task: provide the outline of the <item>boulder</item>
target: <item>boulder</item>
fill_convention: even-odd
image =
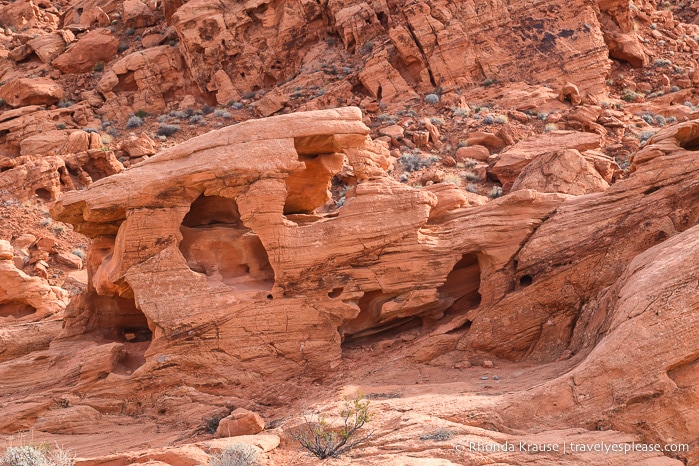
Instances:
[[[27,44],[40,59],[44,63],[49,64],[63,52],[66,44],[76,40],[72,32],[65,30],[63,31],[41,35],[28,41]]]
[[[155,148],[155,142],[145,133],[141,133],[139,137],[131,136],[120,143],[120,149],[133,158],[153,155],[157,152]]]
[[[254,435],[264,430],[265,424],[262,418],[257,413],[241,408],[237,408],[230,415],[220,420],[215,436],[219,438],[226,437],[233,437],[245,435]]]
[[[580,152],[574,149],[549,152],[540,156],[522,170],[513,184],[511,190],[530,189],[542,192],[556,192],[573,195],[580,195],[604,191],[610,186],[604,178],[595,168],[594,164],[589,162]]]
[[[117,52],[119,40],[115,37],[106,29],[97,29],[89,32],[68,47],[65,52],[52,61],[53,66],[62,72],[68,74],[84,73],[93,70],[98,62],[103,66],[114,58]]]
[[[19,78],[11,81],[0,87],[0,98],[4,99],[7,104],[13,107],[20,107],[32,105],[50,105],[55,103],[63,98],[63,89],[59,84],[48,78]]]
[[[20,143],[20,155],[47,155],[60,148],[66,143],[68,136],[64,130],[53,130],[36,134],[23,139]]]
[[[474,145],[472,146],[466,146],[458,148],[455,153],[455,157],[457,161],[461,162],[467,159],[470,159],[480,161],[487,161],[490,156],[490,152],[487,147],[480,145]]]
[[[125,0],[123,3],[123,8],[122,19],[125,26],[133,28],[141,28],[154,25],[157,21],[155,16],[149,7],[140,0]]]
[[[598,148],[602,140],[600,135],[592,133],[584,133],[572,131],[552,131],[539,135],[535,135],[519,142],[501,153],[496,163],[492,168],[492,173],[502,184],[504,189],[509,189],[521,171],[525,167],[533,160],[546,153],[563,149],[575,149],[579,151]]]

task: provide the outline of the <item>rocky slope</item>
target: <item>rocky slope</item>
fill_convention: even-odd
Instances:
[[[288,433],[300,425],[304,409],[338,413],[342,397],[360,390],[371,399],[374,434],[367,445],[332,464],[692,464],[698,461],[696,274],[699,127],[694,84],[699,80],[697,12],[692,5],[627,2],[354,2],[76,1],[56,3],[18,0],[0,5],[0,405],[0,433],[9,445],[32,439],[56,442],[78,451],[80,464],[203,464],[228,442],[252,444],[265,464],[309,464]],[[667,445],[668,449],[617,454],[592,451],[524,451],[519,445],[621,444]],[[479,450],[471,445],[516,444],[516,452]]]

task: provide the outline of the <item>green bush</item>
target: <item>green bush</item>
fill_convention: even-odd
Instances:
[[[300,443],[302,447],[314,456],[320,459],[331,458],[336,458],[365,442],[371,437],[373,431],[360,434],[362,427],[373,418],[369,410],[369,401],[364,399],[363,395],[358,393],[353,401],[345,397],[345,407],[340,414],[342,426],[336,428],[321,414],[314,420],[304,414],[305,425],[291,432],[292,438]]]

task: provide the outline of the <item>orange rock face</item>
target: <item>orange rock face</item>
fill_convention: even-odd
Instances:
[[[555,2],[545,2],[537,5],[535,13],[527,3],[487,5],[439,3],[418,1],[396,11],[384,4],[359,2],[332,2],[322,6],[305,2],[280,5],[269,2],[250,4],[235,2],[213,4],[204,0],[185,2],[172,16],[171,21],[181,41],[183,55],[202,92],[220,87],[222,68],[228,74],[227,79],[240,94],[254,89],[264,82],[280,82],[293,75],[300,68],[303,55],[310,47],[312,38],[326,30],[324,18],[329,18],[332,28],[349,52],[371,52],[375,40],[387,34],[391,41],[392,48],[379,51],[369,58],[359,77],[363,86],[377,99],[390,103],[420,100],[416,92],[430,92],[437,86],[471,86],[488,79],[521,81],[523,76],[564,86],[570,74],[575,74],[577,85],[583,95],[600,93],[604,86],[604,76],[609,69],[608,50],[598,17],[599,11],[596,6],[576,3],[565,8]],[[629,14],[628,6],[614,9],[614,15]],[[549,60],[538,59],[543,53]],[[564,69],[559,63],[567,63]]]
[[[55,205],[54,215],[95,239],[87,264],[92,295],[81,308],[72,308],[68,321],[69,331],[96,331],[117,339],[127,334],[150,343],[144,366],[136,372],[144,375],[158,366],[159,355],[167,353],[171,365],[199,364],[197,355],[188,350],[188,336],[200,337],[203,348],[217,348],[229,367],[275,377],[332,367],[340,358],[340,341],[416,320],[434,321],[450,309],[476,309],[481,299],[493,301],[501,284],[480,281],[506,264],[535,225],[565,199],[559,195],[521,191],[487,209],[447,190],[416,190],[386,177],[387,149],[369,139],[358,110],[350,108],[284,116],[233,126],[187,142],[147,160],[124,173],[98,182],[86,191],[69,193]],[[343,169],[343,157],[352,169],[356,185],[349,186],[342,204],[328,197],[329,180]],[[519,212],[508,226],[500,228],[489,223],[489,216],[512,210]],[[455,226],[463,222],[482,224],[487,234],[454,234]],[[425,260],[434,265],[431,274],[423,274]],[[377,235],[377,224],[386,225],[388,229]],[[339,236],[351,238],[338,244]]]

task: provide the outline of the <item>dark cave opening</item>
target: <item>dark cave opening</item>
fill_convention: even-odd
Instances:
[[[481,296],[479,292],[481,271],[477,256],[473,253],[462,254],[461,259],[456,263],[448,275],[444,284],[438,288],[440,297],[452,300],[452,304],[445,312],[446,315],[464,312],[479,307],[481,300]]]

